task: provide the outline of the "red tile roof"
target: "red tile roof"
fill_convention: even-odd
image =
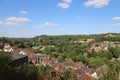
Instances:
[[[90,76],[85,74],[82,74],[80,75],[78,80],[96,80],[94,78]]]

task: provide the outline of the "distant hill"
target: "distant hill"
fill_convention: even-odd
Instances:
[[[120,33],[107,33],[105,34],[96,34],[82,35],[44,35],[36,36],[32,38],[13,38],[5,37],[1,37],[0,40],[4,39],[9,40],[23,41],[27,40],[30,41],[28,40],[37,41],[41,41],[39,40],[44,41],[55,41],[53,40],[62,41],[72,41],[70,40],[74,41],[84,39],[84,40],[87,39],[85,40],[89,39],[93,39],[98,42],[101,41],[119,41],[120,39]]]

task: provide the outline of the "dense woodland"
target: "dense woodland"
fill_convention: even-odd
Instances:
[[[119,61],[120,55],[120,47],[116,45],[120,45],[120,34],[118,33],[106,33],[108,34],[104,34],[78,35],[70,35],[52,36],[44,35],[38,36],[31,38],[9,38],[1,37],[0,40],[1,43],[8,43],[13,46],[16,46],[20,48],[26,48],[31,50],[37,53],[47,54],[51,56],[51,57],[55,57],[60,63],[63,63],[67,61],[67,60],[71,60],[75,62],[80,61],[84,62],[83,63],[91,68],[96,69],[101,66],[105,64],[107,65],[107,74],[103,76],[100,80],[120,80],[120,59]],[[2,78],[6,76],[11,80],[55,80],[58,78],[60,78],[62,80],[77,80],[75,75],[76,74],[74,71],[70,70],[69,71],[65,69],[64,72],[60,73],[56,71],[48,66],[43,66],[41,65],[37,66],[27,63],[29,64],[25,64],[19,67],[15,67],[11,65],[11,60],[10,56],[2,54],[0,54],[0,80],[7,80],[9,79],[4,79]],[[96,51],[93,49],[91,49],[91,47],[94,43],[97,46],[101,46],[99,45],[104,44],[105,40],[107,43],[107,50],[102,50]],[[92,41],[88,41],[89,38]],[[0,46],[1,49],[4,46]],[[56,76],[54,76],[54,73],[56,73]],[[112,45],[112,46],[109,45],[113,44]]]

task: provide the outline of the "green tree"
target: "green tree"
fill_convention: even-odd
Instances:
[[[116,48],[110,47],[109,50],[111,52],[113,56],[113,57],[118,58],[120,57],[120,48]]]
[[[101,66],[105,64],[107,59],[105,58],[88,58],[87,60],[89,67],[96,69]]]
[[[61,76],[61,80],[78,80],[76,72],[70,68],[68,68],[66,67],[63,72]]]
[[[0,80],[10,80],[14,79],[13,75],[15,70],[14,71],[14,67],[12,65],[12,59],[10,55],[6,53],[0,53]]]
[[[108,69],[107,76],[105,80],[117,80],[119,76],[120,66],[119,62],[113,61],[109,61],[108,65]]]
[[[20,69],[17,69],[17,74],[18,76],[17,75],[18,79],[16,80],[41,80],[42,78],[40,74],[40,70],[39,66],[32,65],[27,63],[28,64],[23,64],[23,65],[18,68]]]

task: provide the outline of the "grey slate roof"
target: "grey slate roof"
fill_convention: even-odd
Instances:
[[[11,55],[12,56],[12,60],[15,60],[20,59],[28,56],[24,55],[18,54],[17,53],[13,53],[9,55]]]

